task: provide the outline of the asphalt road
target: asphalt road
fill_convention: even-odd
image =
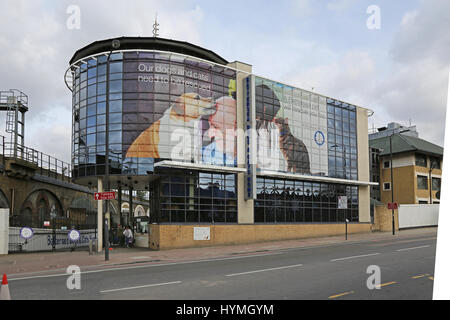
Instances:
[[[436,234],[421,234],[423,235],[392,240],[373,240],[305,248],[283,249],[209,260],[159,264],[126,265],[119,267],[82,270],[80,277],[81,289],[67,289],[67,282],[69,278],[68,274],[34,276],[25,278],[17,276],[9,279],[9,289],[13,299],[54,299],[58,300],[71,299],[120,299],[211,300],[294,300],[309,299],[319,300],[356,299],[361,300],[384,299],[414,299],[431,300],[432,296],[436,241]],[[372,289],[368,288],[367,282],[372,285]],[[379,273],[372,272],[379,269]]]

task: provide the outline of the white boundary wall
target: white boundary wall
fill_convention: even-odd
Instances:
[[[401,204],[398,209],[399,221],[399,229],[406,228],[420,227],[433,226],[438,226],[439,204],[417,204],[409,205]]]
[[[20,237],[20,227],[9,227],[9,241],[11,245],[20,245],[22,252],[43,251],[51,251],[53,247],[53,230],[51,229],[33,228],[34,235],[29,239],[25,240]],[[80,230],[80,239],[75,242],[70,241],[68,237],[69,230],[55,230],[55,250],[62,249],[67,249],[85,247],[89,246],[89,240],[93,240],[95,244],[96,236],[96,229],[90,229],[86,230]]]
[[[9,209],[0,209],[0,255],[4,255],[8,254],[9,229]]]

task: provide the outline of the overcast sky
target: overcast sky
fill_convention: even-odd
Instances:
[[[369,120],[369,128],[383,126],[392,121],[407,125],[416,125],[421,138],[443,146],[450,53],[450,0],[405,0],[387,1],[365,0],[205,1],[169,1],[137,0],[119,1],[105,0],[99,1],[1,0],[0,25],[0,90],[17,88],[29,95],[30,109],[26,116],[26,145],[69,162],[71,146],[71,93],[65,86],[63,78],[70,59],[76,50],[97,40],[123,36],[151,36],[156,11],[160,25],[160,37],[190,42],[215,52],[230,62],[236,60],[251,64],[255,74],[298,87],[340,99],[373,110],[374,114]],[[66,9],[71,5],[76,5],[81,9],[80,29],[69,29],[66,22],[70,17]],[[380,20],[374,20],[374,11],[367,10],[372,4],[380,8]],[[5,135],[5,114],[0,116],[0,134]],[[373,23],[379,22],[379,28],[368,28],[367,21]]]

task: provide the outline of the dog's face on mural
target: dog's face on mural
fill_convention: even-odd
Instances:
[[[176,99],[175,103],[172,107],[172,111],[174,112],[176,117],[184,117],[184,121],[186,122],[197,119],[202,116],[207,116],[215,113],[214,103],[212,98],[208,98],[202,97],[196,93],[185,93]]]
[[[195,129],[197,124],[202,116],[208,116],[216,113],[216,107],[212,98],[205,98],[196,93],[185,93],[177,98],[170,108],[166,110],[163,116],[144,131],[138,136],[127,151],[127,157],[137,157],[160,158],[162,156],[170,158],[165,149],[172,145],[171,136],[173,132],[170,131],[176,128],[182,128],[185,130],[189,130],[189,134],[194,138],[196,133]],[[167,128],[170,128],[168,133]]]

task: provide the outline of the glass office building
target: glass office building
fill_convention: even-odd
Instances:
[[[72,94],[73,121],[72,132],[72,177],[76,183],[95,185],[98,178],[109,177],[112,189],[116,189],[121,185],[150,191],[150,221],[161,224],[300,224],[317,223],[368,222],[369,196],[367,124],[368,110],[336,99],[253,75],[249,65],[238,62],[230,63],[213,52],[185,42],[156,38],[125,38],[97,41],[77,51],[71,60],[66,79]]]

